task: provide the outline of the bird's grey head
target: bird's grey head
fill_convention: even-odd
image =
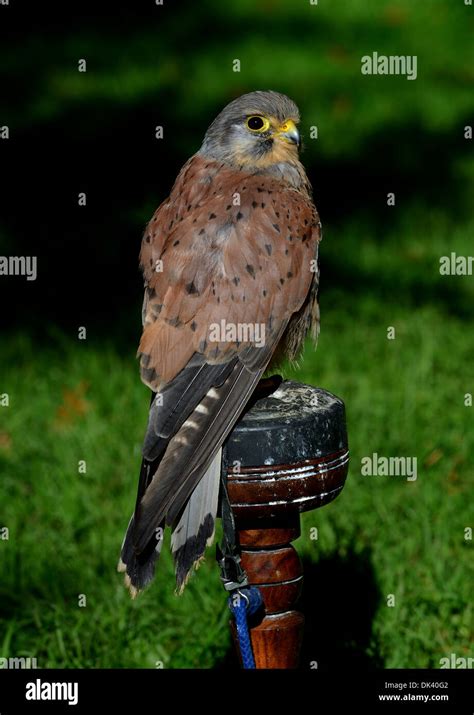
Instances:
[[[212,123],[207,131],[199,153],[207,157],[223,161],[235,166],[260,169],[283,163],[294,163],[298,158],[298,148],[300,144],[300,138],[297,126],[300,117],[298,108],[294,102],[285,95],[272,91],[256,91],[241,96],[226,106]]]

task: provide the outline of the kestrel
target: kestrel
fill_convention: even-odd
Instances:
[[[298,107],[287,96],[273,91],[256,91],[237,98],[224,108],[207,130],[201,149],[184,164],[168,197],[155,212],[145,231],[139,258],[144,277],[143,331],[138,351],[142,380],[153,392],[142,453],[143,457],[135,510],[126,533],[118,566],[133,597],[152,580],[166,525],[170,525],[178,591],[182,590],[193,567],[197,567],[214,535],[219,490],[221,447],[266,370],[285,358],[296,359],[309,329],[316,340],[319,330],[317,253],[321,235],[319,218],[312,200],[311,186],[297,155],[300,144]]]

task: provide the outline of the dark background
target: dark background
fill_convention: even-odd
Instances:
[[[403,3],[379,3],[376,15],[372,3],[353,4],[353,18],[346,9],[295,3],[292,8],[278,2],[236,3],[234,8],[207,1],[197,13],[195,2],[182,0],[157,6],[152,1],[139,3],[80,3],[73,8],[14,2],[2,12],[2,122],[10,125],[11,140],[2,144],[1,236],[4,254],[38,255],[39,277],[35,285],[3,280],[0,284],[1,300],[13,300],[17,311],[7,311],[1,319],[38,327],[37,315],[31,311],[32,301],[44,317],[70,330],[78,319],[121,333],[136,311],[139,277],[129,269],[137,259],[140,231],[156,206],[166,196],[182,163],[196,150],[211,119],[233,97],[256,88],[276,88],[293,96],[300,103],[307,137],[309,123],[318,125],[320,141],[307,139],[304,160],[313,181],[318,208],[326,226],[361,215],[382,231],[394,217],[383,198],[392,190],[407,204],[440,205],[455,219],[469,211],[470,184],[458,169],[469,148],[461,130],[472,118],[472,56],[467,39],[471,13],[462,3],[420,3],[418,9]],[[403,77],[366,77],[360,74],[360,57],[374,47],[399,46],[398,55],[417,49],[411,37],[426,44],[418,58],[419,79],[412,82]],[[327,258],[324,271],[328,281],[337,285],[348,278],[340,261]],[[233,56],[242,58],[242,72],[231,72]],[[87,192],[87,209],[77,206],[77,193]],[[89,71],[79,74],[76,61],[86,57]],[[165,126],[165,141],[154,139],[157,124]],[[451,67],[442,65],[442,55],[448,51]],[[423,34],[434,34],[427,46]],[[356,291],[358,275],[350,276]],[[107,296],[113,297],[113,311],[107,303]],[[386,113],[385,122],[373,117]]]

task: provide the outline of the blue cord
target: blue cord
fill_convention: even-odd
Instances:
[[[228,603],[235,619],[241,656],[244,669],[255,669],[255,663],[251,643],[247,620],[248,616],[256,613],[263,603],[262,597],[258,588],[254,586],[237,589],[229,599]]]

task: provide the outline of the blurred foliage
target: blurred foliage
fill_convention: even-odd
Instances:
[[[3,103],[2,122],[10,127],[11,140],[0,143],[3,172],[9,178],[0,198],[0,251],[39,255],[39,281],[18,291],[13,281],[0,283],[0,298],[10,301],[12,292],[19,315],[33,330],[38,323],[31,314],[32,302],[66,328],[76,325],[79,310],[82,321],[115,332],[117,339],[137,339],[126,317],[137,315],[139,276],[135,270],[141,229],[159,202],[165,198],[181,165],[198,148],[209,122],[231,98],[249,90],[271,88],[288,93],[300,105],[307,167],[326,234],[341,220],[363,216],[369,226],[397,221],[402,208],[421,203],[426,211],[435,203],[456,220],[468,212],[474,187],[472,143],[464,139],[464,126],[473,120],[472,12],[470,7],[444,0],[385,0],[334,2],[247,0],[231,3],[206,0],[197,7],[191,0],[169,3],[101,3],[100,8],[86,0],[73,10],[32,4],[28,12],[14,3],[2,11],[0,81]],[[412,82],[403,76],[362,76],[361,57],[372,52],[418,55],[418,78]],[[388,211],[384,201],[389,190],[397,194],[398,210]],[[103,307],[104,286],[113,297],[115,311]],[[79,191],[87,192],[87,210],[76,206]],[[155,126],[164,126],[164,140],[155,140]],[[78,72],[78,59],[87,59],[87,73]],[[241,59],[241,72],[233,72],[233,59]],[[318,127],[318,139],[310,139],[311,126]]]
[[[218,109],[236,95],[258,88],[276,88],[293,96],[301,106],[305,124],[320,127],[320,141],[311,145],[311,162],[319,154],[343,157],[357,152],[382,126],[384,133],[410,123],[430,131],[456,130],[461,119],[473,110],[472,85],[474,77],[471,22],[465,5],[441,0],[423,0],[415,5],[410,0],[327,3],[312,5],[308,0],[290,3],[286,0],[242,0],[232,3],[203,0],[197,13],[192,1],[154,6],[144,2],[138,13],[130,6],[117,16],[116,10],[85,26],[65,20],[65,31],[48,37],[48,48],[44,48],[44,37],[35,30],[19,61],[17,44],[5,49],[2,75],[8,79],[12,68],[16,69],[14,98],[8,97],[9,119],[19,129],[29,130],[32,123],[46,124],[77,110],[82,112],[99,107],[105,109],[79,128],[84,135],[110,131],[109,110],[129,115],[139,106],[154,102],[155,117],[178,118],[182,124],[192,116],[192,125],[184,137],[170,126],[167,141],[176,142],[186,154],[194,149],[199,138],[191,128],[205,128]],[[413,82],[403,77],[363,76],[360,71],[361,56],[374,51],[384,55],[415,54],[418,58],[418,80]],[[77,73],[77,58],[87,58],[88,73]],[[232,72],[232,59],[241,59],[241,72]],[[18,80],[25,91],[18,93]]]
[[[471,141],[464,138],[464,126],[473,124],[473,8],[458,0],[318,0],[260,0],[142,3],[83,1],[58,8],[46,3],[0,5],[0,125],[10,126],[10,140],[1,142],[0,254],[38,255],[38,281],[2,277],[1,391],[11,394],[10,408],[0,408],[0,523],[10,526],[10,540],[0,543],[0,656],[36,656],[40,666],[127,667],[210,667],[228,662],[229,641],[225,600],[211,556],[180,600],[172,595],[172,564],[165,552],[156,583],[132,605],[113,569],[133,500],[148,399],[132,357],[140,332],[141,281],[136,264],[142,227],[169,190],[182,163],[198,148],[208,124],[228,101],[246,91],[271,88],[289,94],[301,108],[306,165],[324,227],[321,261],[322,330],[318,352],[308,349],[299,371],[287,374],[334,391],[346,401],[353,468],[343,494],[334,504],[303,518],[303,538],[313,524],[319,527],[319,541],[302,538],[298,546],[305,558],[307,632],[302,667],[316,659],[321,667],[436,667],[445,655],[472,656],[472,543],[463,539],[463,529],[473,523],[467,488],[473,467],[472,408],[463,407],[464,394],[472,391],[474,277],[440,277],[439,256],[472,254],[474,167]],[[418,455],[418,482],[360,477],[360,458],[371,453]],[[374,52],[418,57],[418,77],[363,76],[360,57]],[[77,206],[78,192],[87,191],[87,209]],[[386,341],[387,325],[396,326],[397,340]],[[77,328],[87,326],[87,342],[77,341]],[[397,608],[386,608],[388,593],[396,594]],[[87,609],[76,605],[79,593],[88,595]],[[396,206],[385,205],[388,191],[396,192]],[[87,459],[87,474],[76,473],[80,459]],[[155,126],[164,126],[164,141],[155,140]],[[87,59],[87,73],[76,71],[80,58]],[[233,59],[241,60],[241,72],[232,72]],[[310,139],[311,126],[318,126],[318,139]],[[328,613],[326,625],[313,616]]]

